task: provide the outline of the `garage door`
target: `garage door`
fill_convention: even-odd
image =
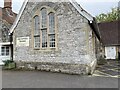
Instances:
[[[116,59],[116,47],[105,47],[105,53],[106,59]]]

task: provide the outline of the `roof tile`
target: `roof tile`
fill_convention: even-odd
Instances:
[[[119,29],[120,23],[120,19],[119,21],[107,22],[100,23],[98,24],[101,36],[101,40],[104,45],[107,46],[112,45],[116,45],[120,44],[120,38],[119,40],[120,36],[119,37],[120,33],[120,27]]]

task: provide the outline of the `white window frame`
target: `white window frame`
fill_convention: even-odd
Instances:
[[[10,54],[10,47],[8,46],[1,46],[1,56],[9,56]],[[7,51],[8,48],[8,53]],[[3,49],[4,47],[4,51]]]

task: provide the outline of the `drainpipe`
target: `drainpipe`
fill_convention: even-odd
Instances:
[[[11,57],[10,55],[12,62],[13,60],[13,47],[12,40],[13,42],[12,34],[11,32],[10,36],[10,40],[11,52]]]

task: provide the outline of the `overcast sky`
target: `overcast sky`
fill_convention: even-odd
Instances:
[[[101,13],[106,13],[110,11],[111,9],[112,8],[118,6],[118,1],[120,0],[76,0],[84,9],[92,15],[95,16],[100,14]],[[13,5],[12,8],[13,6],[13,11],[17,13],[19,12],[19,8],[20,9],[22,4],[24,0],[18,0],[20,1],[16,0],[11,0],[13,1]],[[5,0],[0,0],[0,7],[3,7],[3,1]]]

